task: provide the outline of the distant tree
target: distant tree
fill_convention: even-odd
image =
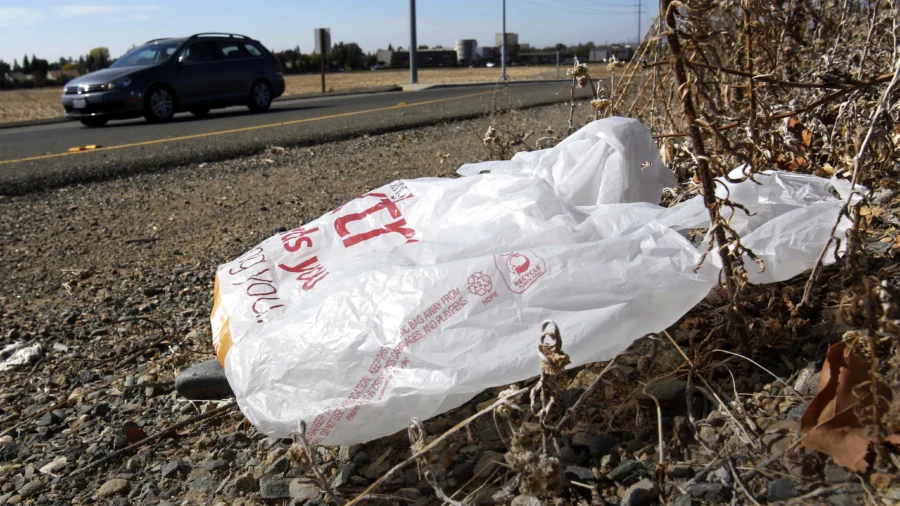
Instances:
[[[14,59],[12,70],[14,72],[20,72],[23,70],[22,69],[17,59]]]
[[[419,44],[418,49],[422,49],[425,50],[429,49],[429,46],[425,45],[420,45]]]
[[[30,73],[31,71],[31,65],[29,60],[27,54],[23,56],[22,68],[22,72],[26,73]]]
[[[48,61],[37,58],[35,55],[32,55],[31,65],[31,69],[32,73],[39,74],[43,77],[50,69],[50,65]]]
[[[391,43],[389,43],[388,48],[387,50],[390,51],[394,51],[394,49]]]
[[[364,58],[364,68],[370,68],[378,63],[377,56],[375,53],[366,54]]]
[[[108,67],[110,63],[110,54],[108,48],[104,47],[96,47],[89,51],[87,64],[90,70],[100,70]]]
[[[73,70],[78,69],[78,65],[74,63],[66,63],[59,69],[62,70]]]

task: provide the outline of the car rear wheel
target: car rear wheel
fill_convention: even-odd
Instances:
[[[108,118],[98,117],[89,117],[80,119],[80,122],[84,125],[91,128],[102,127],[108,122]]]
[[[166,87],[154,87],[147,93],[145,106],[144,117],[150,122],[164,122],[169,120],[173,117],[175,110],[175,101],[171,92]]]
[[[190,109],[191,114],[197,117],[203,117],[207,116],[210,111],[210,108],[197,108],[193,109]]]
[[[252,86],[249,98],[248,106],[252,112],[260,112],[268,110],[271,106],[272,94],[270,86],[264,81],[258,80]]]

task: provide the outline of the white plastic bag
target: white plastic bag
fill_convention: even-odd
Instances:
[[[285,437],[305,419],[309,438],[316,444],[352,444],[386,436],[406,427],[410,417],[428,418],[464,403],[483,389],[527,379],[540,371],[536,348],[541,321],[552,319],[561,327],[572,366],[611,358],[641,336],[671,326],[713,288],[719,271],[714,257],[695,273],[701,254],[682,234],[690,228],[708,226],[706,211],[699,197],[667,209],[657,205],[663,187],[675,184],[644,126],[633,120],[614,118],[593,122],[552,149],[517,155],[514,160],[462,166],[463,178],[400,180],[375,190],[306,225],[268,239],[218,270],[212,321],[214,343],[242,411],[263,433]],[[781,281],[810,268],[827,239],[841,202],[829,192],[833,182],[810,176],[777,173],[729,187],[731,197],[757,215],[733,221],[749,246],[766,261],[766,273],[749,264],[754,281]]]

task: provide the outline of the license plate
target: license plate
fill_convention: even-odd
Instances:
[[[84,98],[75,98],[73,101],[73,108],[78,109],[82,109],[86,108],[86,99]]]

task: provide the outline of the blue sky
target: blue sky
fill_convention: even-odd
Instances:
[[[0,0],[0,58],[10,63],[26,54],[54,61],[61,56],[78,56],[97,46],[107,46],[115,58],[131,46],[157,37],[186,35],[204,31],[223,31],[245,34],[262,41],[268,48],[276,50],[300,46],[302,53],[310,52],[313,45],[313,28],[331,27],[332,41],[358,42],[367,53],[392,45],[407,47],[409,39],[409,0],[144,0],[140,3],[121,2],[93,2],[89,0]],[[519,42],[542,46],[562,43],[633,41],[637,36],[636,0],[507,0],[507,31],[519,33]],[[501,0],[417,0],[418,44],[452,46],[458,38],[474,38],[482,45],[493,45],[494,34],[501,31]],[[642,30],[646,31],[655,16],[657,4],[654,0],[643,0]]]

